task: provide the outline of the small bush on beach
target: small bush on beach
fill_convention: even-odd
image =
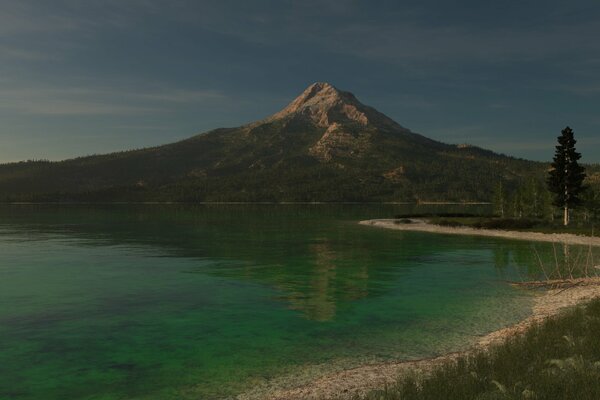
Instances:
[[[501,219],[496,219],[484,220],[474,224],[473,227],[478,228],[488,229],[511,230],[531,229],[537,225],[538,221],[530,219],[519,219],[503,218]]]
[[[410,376],[399,380],[395,386],[369,394],[365,399],[372,400],[485,400],[500,399],[595,400],[600,399],[600,340],[597,335],[600,330],[600,299],[532,327],[523,335],[510,338],[504,343],[485,351],[480,351],[441,366],[425,377]]]
[[[441,219],[436,222],[437,225],[448,227],[459,227],[468,226],[462,222],[456,220],[442,219]]]

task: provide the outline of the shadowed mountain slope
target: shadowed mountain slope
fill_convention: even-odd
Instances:
[[[339,90],[327,83],[314,83],[280,112],[265,119],[239,127],[213,130],[176,143],[151,148],[80,158],[58,162],[26,162],[0,165],[0,199],[28,201],[417,201],[422,200],[485,201],[490,199],[494,184],[502,180],[511,186],[528,177],[543,174],[546,165],[496,154],[476,147],[444,144],[412,132],[376,110],[359,102],[351,93]]]

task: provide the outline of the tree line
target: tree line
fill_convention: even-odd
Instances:
[[[585,168],[577,163],[582,155],[576,151],[574,133],[570,127],[565,127],[558,138],[555,154],[546,180],[532,178],[523,181],[511,188],[507,188],[503,182],[499,182],[495,188],[493,196],[494,213],[503,218],[532,218],[553,221],[559,217],[557,211],[561,210],[562,224],[567,226],[575,213],[583,222],[596,222],[600,220],[600,188],[586,183],[586,175]]]

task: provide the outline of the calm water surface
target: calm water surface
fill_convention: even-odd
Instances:
[[[507,285],[504,281],[536,273],[530,243],[481,238],[389,231],[355,224],[360,219],[391,216],[408,210],[399,206],[264,206],[155,206],[69,207],[13,206],[0,208],[0,399],[202,399],[227,398],[278,377],[300,375],[308,377],[324,370],[398,358],[410,359],[431,356],[464,347],[477,336],[527,316],[531,297]]]

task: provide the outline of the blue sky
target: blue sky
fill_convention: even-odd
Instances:
[[[551,159],[556,136],[565,125],[573,126],[584,161],[600,163],[600,3],[596,1],[479,1],[239,0],[199,1],[173,0],[0,0],[0,162],[45,158],[52,160],[167,143],[218,127],[237,126],[269,115],[282,108],[312,82],[326,81],[357,96],[363,102],[377,108],[411,130],[448,143],[469,143],[520,157],[542,160]]]

